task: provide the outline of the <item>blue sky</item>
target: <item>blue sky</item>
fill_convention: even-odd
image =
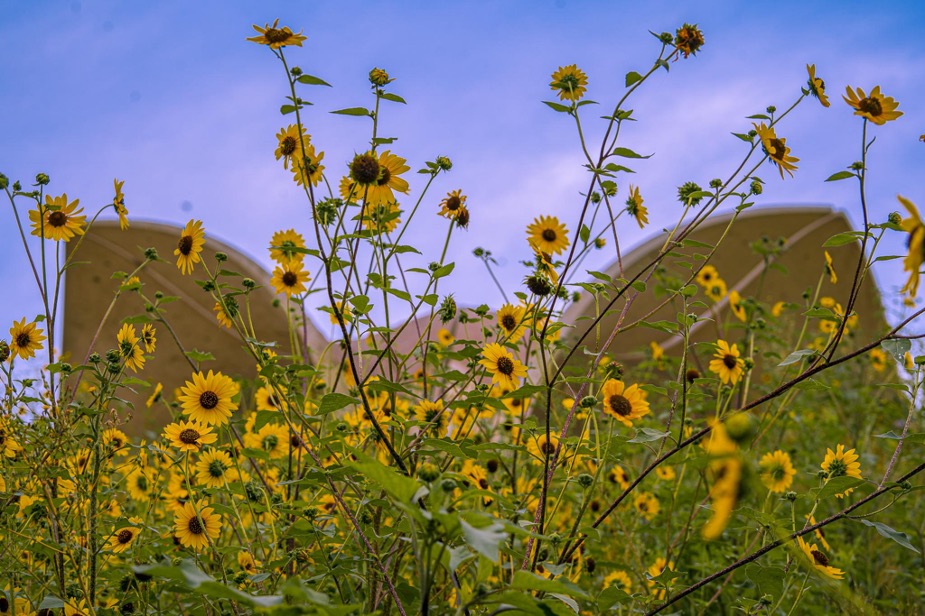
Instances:
[[[122,178],[131,218],[183,224],[192,217],[203,219],[207,233],[235,245],[269,268],[267,246],[273,231],[292,227],[310,230],[305,199],[273,156],[276,132],[292,120],[277,113],[287,91],[282,69],[267,49],[245,41],[253,25],[277,19],[309,36],[303,48],[287,48],[289,61],[335,86],[304,90],[315,105],[302,116],[334,182],[368,140],[368,120],[327,114],[331,109],[372,104],[365,75],[376,65],[397,78],[391,88],[410,104],[389,106],[382,114],[382,134],[399,137],[392,150],[409,160],[413,195],[423,184],[414,171],[440,153],[453,158],[453,172],[439,178],[424,204],[435,207],[446,192],[460,187],[468,195],[472,221],[468,232],[457,236],[449,254],[458,270],[447,287],[462,303],[500,303],[500,296],[486,288],[483,269],[470,252],[476,245],[491,249],[500,262],[497,275],[510,287],[525,275],[517,261],[528,256],[524,227],[538,214],[556,214],[574,231],[586,177],[572,123],[539,102],[553,99],[549,75],[559,66],[576,63],[590,76],[588,97],[610,108],[622,91],[626,71],[647,69],[659,47],[648,31],[673,31],[685,21],[700,24],[707,41],[700,54],[660,74],[632,102],[638,122],[625,130],[622,145],[656,156],[634,164],[635,176],[619,179],[621,204],[629,181],[640,186],[653,223],[644,231],[626,224],[620,241],[634,246],[674,220],[680,210],[674,196],[678,184],[728,175],[742,156],[744,145],[728,133],[749,130],[748,116],[773,105],[786,109],[806,80],[805,64],[814,62],[833,100],[831,109],[806,100],[778,130],[801,161],[794,178],[782,181],[770,165],[759,172],[768,184],[759,204],[830,203],[861,223],[855,182],[823,183],[825,178],[859,158],[861,122],[840,99],[848,83],[869,90],[876,85],[900,102],[903,118],[870,131],[877,139],[870,160],[869,202],[875,222],[898,208],[897,192],[925,206],[920,174],[925,164],[925,145],[916,139],[925,131],[925,52],[920,44],[925,2],[893,2],[885,9],[861,2],[586,2],[533,0],[502,2],[49,2],[7,3],[0,31],[0,115],[3,119],[0,172],[29,185],[38,171],[51,175],[50,193],[79,197],[88,212],[112,199],[112,177]],[[0,272],[7,290],[0,308],[0,325],[40,311],[9,206],[0,212]],[[414,230],[429,261],[438,255],[443,237],[442,219],[423,215]],[[877,281],[888,294],[904,282],[900,260],[878,264]],[[596,141],[603,126],[590,111],[584,120],[590,142]],[[886,248],[899,254],[904,239],[895,234]]]

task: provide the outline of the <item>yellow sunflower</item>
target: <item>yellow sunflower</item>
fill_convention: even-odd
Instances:
[[[142,327],[141,338],[144,343],[146,352],[151,353],[155,352],[156,348],[156,329],[153,324],[148,323]]]
[[[695,55],[704,44],[704,37],[702,32],[696,24],[693,25],[685,23],[682,27],[677,30],[674,43],[676,48],[687,59],[691,54]]]
[[[204,445],[213,443],[217,440],[218,435],[214,433],[211,426],[201,424],[196,421],[186,421],[182,420],[168,425],[164,428],[163,436],[169,441],[171,445],[177,448],[181,451],[188,451],[197,452],[201,450]]]
[[[588,79],[586,74],[574,64],[567,66],[558,68],[551,76],[550,88],[554,91],[558,93],[560,100],[578,101],[582,98],[586,91],[586,87],[588,84]]]
[[[633,505],[637,513],[648,521],[650,521],[656,517],[660,511],[660,504],[658,500],[653,494],[647,492],[643,492],[636,496]]]
[[[275,289],[278,294],[284,294],[289,297],[303,293],[307,290],[305,284],[310,281],[310,276],[308,272],[303,270],[304,265],[301,261],[293,260],[285,264],[279,265],[274,270],[271,280],[271,284]]]
[[[246,446],[253,449],[258,449],[267,453],[271,459],[276,459],[281,458],[287,455],[290,438],[290,434],[289,429],[285,426],[273,423],[268,423],[263,426],[255,433],[247,433],[244,440]]]
[[[742,465],[735,442],[731,440],[723,423],[714,422],[711,436],[704,442],[704,448],[711,457],[707,467],[707,477],[711,483],[709,490],[709,495],[711,502],[712,516],[702,529],[702,536],[707,540],[715,540],[721,535],[729,522],[738,499],[742,474]]]
[[[604,384],[601,390],[601,395],[603,399],[603,411],[628,427],[632,427],[633,421],[642,417],[650,412],[650,407],[646,397],[646,393],[636,383],[627,387],[622,380],[608,379]]]
[[[552,456],[555,452],[559,445],[559,439],[555,434],[550,433],[548,439],[546,433],[542,433],[534,435],[527,439],[526,445],[528,452],[537,458],[542,459]]]
[[[295,155],[293,159],[293,180],[300,186],[304,185],[307,177],[312,186],[317,186],[323,178],[324,165],[320,164],[324,157],[324,152],[316,152],[315,148],[313,144],[306,144],[304,147],[304,157],[301,151]]]
[[[498,343],[489,343],[482,351],[483,358],[479,363],[485,367],[492,375],[492,382],[513,390],[517,388],[519,383],[518,379],[527,375],[527,368],[508,351]]]
[[[632,580],[626,572],[617,570],[604,577],[603,582],[603,587],[605,588],[613,586],[616,586],[622,589],[625,593],[630,594],[632,591]]]
[[[139,529],[135,527],[125,527],[115,531],[106,544],[105,548],[117,553],[127,550],[139,535]]]
[[[885,371],[887,364],[887,355],[881,348],[875,348],[870,351],[869,355],[872,367],[876,372],[881,373]]]
[[[654,563],[646,570],[651,578],[658,578],[666,569],[673,571],[675,570],[675,562],[669,561],[662,557],[658,557]],[[654,579],[650,579],[646,581],[651,591],[659,600],[664,599],[666,592],[664,589],[657,588],[657,583]],[[665,585],[672,585],[674,581],[668,581]]]
[[[121,328],[117,335],[120,355],[125,361],[125,365],[130,368],[135,372],[144,368],[145,360],[140,341],[133,325],[125,323]]]
[[[761,140],[763,148],[769,157],[778,167],[782,179],[785,171],[793,178],[793,171],[798,168],[794,163],[799,162],[800,159],[789,155],[791,149],[786,146],[786,138],[778,138],[773,127],[768,127],[763,122],[760,124],[753,124]]]
[[[384,151],[377,158],[375,152],[369,152],[355,156],[349,167],[349,183],[345,186],[342,181],[341,191],[353,195],[354,200],[365,199],[366,205],[383,205],[395,202],[394,191],[407,194],[409,190],[409,183],[399,176],[410,169],[405,159],[393,154],[389,151]]]
[[[372,204],[368,202],[364,205],[361,223],[364,229],[377,233],[390,233],[395,230],[401,221],[400,218],[401,210],[396,202],[381,204]]]
[[[296,124],[290,124],[287,128],[283,129],[276,135],[278,141],[278,145],[274,153],[276,160],[283,159],[284,163],[284,169],[289,169],[289,164],[293,157],[301,155],[301,144],[303,140],[307,145],[311,140],[306,134],[304,127],[300,127]]]
[[[846,86],[847,96],[843,97],[846,103],[856,110],[854,114],[865,118],[878,125],[882,125],[903,115],[903,112],[897,111],[899,103],[891,97],[882,96],[879,84],[866,96],[861,88],[857,88],[855,93],[850,86]]]
[[[815,74],[815,65],[811,65],[807,64],[806,67],[809,77],[808,82],[808,88],[811,95],[817,98],[824,107],[829,107],[830,105],[827,95],[825,93],[825,83],[821,78],[817,78]]]
[[[127,489],[131,498],[140,502],[148,502],[156,487],[154,480],[154,472],[150,467],[144,466],[139,466],[134,468],[126,475],[125,480]]]
[[[674,480],[677,475],[672,466],[658,466],[655,470],[658,478],[662,480],[669,481]]]
[[[259,36],[249,37],[245,40],[268,46],[272,49],[278,49],[285,46],[302,46],[302,42],[308,38],[300,33],[295,33],[288,27],[278,28],[279,19],[276,19],[273,25],[266,24],[263,28],[255,24],[252,26],[259,34]]]
[[[507,341],[511,343],[517,342],[523,335],[527,328],[526,309],[524,306],[515,306],[511,304],[506,304],[499,309],[496,316],[498,324],[504,334]]]
[[[528,241],[535,251],[552,255],[557,255],[565,251],[569,244],[567,228],[556,217],[548,216],[539,216],[527,227]]]
[[[615,465],[608,474],[608,478],[610,481],[619,485],[622,490],[626,490],[630,486],[629,478],[625,470],[620,465]]]
[[[804,554],[815,568],[831,578],[839,580],[843,578],[845,572],[830,565],[828,558],[818,547],[816,544],[808,544],[801,537],[797,537],[797,541],[800,548]]]
[[[225,485],[225,482],[230,479],[231,471],[234,467],[234,463],[230,455],[224,451],[212,448],[202,453],[199,457],[195,466],[196,476],[197,482],[209,488],[219,488]]]
[[[446,435],[448,425],[450,417],[449,413],[445,412],[443,400],[439,399],[435,401],[423,400],[415,407],[415,417],[418,421],[430,424],[429,426],[422,426],[422,429],[431,429],[441,437]]]
[[[258,567],[260,562],[255,560],[252,554],[249,551],[243,550],[238,553],[237,558],[238,564],[245,573],[252,574],[256,573]]]
[[[219,372],[214,373],[211,369],[206,376],[201,371],[192,375],[192,382],[187,380],[185,386],[180,388],[181,392],[179,399],[184,415],[188,415],[191,419],[207,425],[223,425],[227,423],[233,411],[239,407],[232,399],[240,389],[235,381]]]
[[[861,469],[858,456],[855,449],[846,450],[844,445],[838,444],[835,452],[827,447],[827,452],[821,467],[827,474],[826,480],[836,477],[845,476],[862,479]],[[842,498],[850,494],[854,488],[850,488],[842,493],[836,494],[836,498]]]
[[[146,401],[146,407],[150,408],[156,403],[160,401],[162,396],[163,386],[159,381],[156,385],[154,390],[151,395]]]
[[[729,294],[729,307],[732,312],[740,321],[745,322],[747,319],[747,314],[740,295],[736,290],[732,290]]]
[[[216,319],[220,324],[226,328],[231,328],[233,325],[233,321],[221,303],[217,302],[214,305],[213,310],[216,314]],[[225,301],[228,302],[230,298],[226,298]]]
[[[190,220],[182,232],[179,240],[178,245],[173,254],[178,257],[177,266],[184,275],[191,274],[195,264],[201,262],[201,258],[200,254],[205,243],[204,232],[201,221],[197,220]]]
[[[695,280],[701,287],[708,288],[718,279],[720,279],[717,269],[712,265],[705,265],[696,274]]]
[[[9,342],[10,354],[9,359],[11,362],[14,357],[18,356],[23,359],[27,359],[35,356],[35,351],[43,349],[42,341],[46,340],[42,329],[38,328],[35,322],[27,323],[24,316],[19,322],[14,322],[13,327],[10,328],[10,344]]]
[[[275,392],[271,387],[264,386],[259,388],[255,394],[256,407],[258,411],[262,410],[267,411],[276,411],[281,410],[283,404]]]
[[[766,453],[761,459],[759,465],[761,480],[771,493],[783,493],[791,487],[796,471],[793,466],[789,454],[781,450],[777,450],[771,453]]]
[[[457,219],[461,212],[465,210],[467,196],[461,193],[461,188],[448,193],[446,197],[439,203],[440,208],[439,215],[451,220]]]
[[[33,226],[32,235],[55,241],[68,241],[75,236],[84,234],[84,226],[86,222],[86,215],[80,215],[84,208],[76,209],[79,202],[78,198],[68,204],[67,194],[65,193],[57,197],[45,196],[46,204],[38,209],[29,211],[29,216]]]
[[[270,251],[270,257],[279,264],[285,264],[295,260],[300,261],[304,259],[304,252],[301,250],[306,248],[306,243],[302,235],[298,233],[293,229],[275,232],[271,238]]]
[[[725,340],[718,340],[716,344],[716,352],[710,362],[709,367],[710,371],[718,375],[723,384],[735,385],[743,375],[744,371],[744,361],[740,356],[737,344],[729,345]]]
[[[910,200],[898,195],[898,199],[907,210],[911,216],[902,220],[900,225],[903,230],[910,234],[907,241],[908,253],[903,262],[904,271],[909,271],[909,279],[900,293],[908,293],[911,299],[916,296],[919,283],[920,271],[925,260],[925,226],[915,205]]]
[[[704,292],[706,296],[714,302],[719,302],[727,295],[727,286],[724,280],[716,276],[709,285],[704,287]]]
[[[197,550],[207,548],[210,540],[218,539],[221,529],[221,515],[215,513],[211,507],[201,507],[198,511],[191,502],[187,502],[175,512],[175,534],[182,546]]]
[[[437,334],[437,340],[440,345],[444,347],[447,347],[452,344],[455,340],[454,336],[445,328],[441,328]]]
[[[645,225],[648,224],[647,209],[643,204],[643,199],[639,193],[639,188],[635,187],[631,184],[629,187],[630,196],[626,201],[626,210],[630,215],[634,217],[640,228],[644,228]]]
[[[829,277],[831,283],[836,285],[837,281],[837,275],[834,267],[832,258],[828,252],[829,251],[824,251],[825,263],[825,270]]]
[[[122,187],[125,183],[114,178],[114,188],[115,194],[113,200],[113,205],[119,219],[120,230],[126,230],[129,226],[128,217],[128,212],[124,202],[124,195],[122,191]]]

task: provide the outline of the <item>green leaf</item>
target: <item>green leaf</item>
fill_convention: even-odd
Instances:
[[[641,428],[634,437],[628,440],[627,442],[634,443],[642,443],[660,440],[668,436],[670,432],[664,432],[649,428]]]
[[[403,98],[396,94],[390,93],[383,93],[380,98],[387,100],[403,104],[406,104],[406,102]]]
[[[734,133],[734,132],[730,134],[732,134],[738,138],[748,143],[752,143],[752,138],[750,137],[746,134]]]
[[[824,242],[823,247],[835,247],[852,243],[859,240],[864,234],[863,232],[843,232],[833,236]]]
[[[636,280],[630,285],[633,289],[641,293],[646,291],[646,283],[641,280]]]
[[[318,414],[327,414],[336,411],[349,405],[360,404],[360,401],[350,396],[340,393],[333,392],[324,395],[319,406]]]
[[[434,279],[442,278],[448,275],[453,271],[455,267],[455,263],[449,263],[439,268],[433,272]]]
[[[603,168],[609,171],[616,173],[621,171],[629,173],[636,173],[632,170],[624,166],[618,165],[614,163],[609,163]]]
[[[193,349],[184,353],[185,355],[195,362],[200,363],[206,361],[214,361],[215,359],[214,355],[209,352],[204,352]]]
[[[627,148],[619,147],[613,150],[612,153],[614,155],[628,158],[647,159],[653,155],[641,155]]]
[[[902,546],[918,554],[920,551],[911,544],[909,535],[901,531],[897,531],[883,523],[873,521],[866,519],[857,520],[865,525],[875,528],[879,534],[896,542]]]
[[[585,591],[569,582],[547,579],[533,573],[523,570],[519,570],[515,574],[510,587],[514,589],[534,591],[541,591],[562,594],[568,596],[588,599],[589,597]]]
[[[812,349],[802,349],[789,354],[782,362],[778,364],[778,367],[794,364],[806,358],[811,357],[817,354],[817,351]]]
[[[587,244],[590,237],[591,230],[587,226],[583,224],[579,232],[579,237],[583,243]]]
[[[460,518],[460,524],[463,535],[467,544],[475,551],[489,559],[496,564],[499,560],[499,545],[506,540],[507,536],[504,525],[494,520],[488,520],[487,526],[477,527],[469,524],[464,520]]]
[[[638,82],[642,80],[642,76],[637,72],[631,71],[626,74],[625,79],[625,86],[629,87]]]
[[[330,113],[334,114],[356,116],[372,116],[371,112],[367,109],[362,107],[351,107],[353,108],[348,108],[332,111]]]
[[[904,364],[905,360],[905,353],[911,349],[911,341],[908,339],[889,339],[881,342],[881,347],[888,353],[893,356],[895,360],[901,364]]]
[[[847,476],[840,476],[829,479],[821,489],[820,487],[816,493],[815,498],[821,501],[833,497],[837,494],[841,494],[850,489],[856,488],[865,483],[865,480]]]
[[[825,181],[828,182],[841,180],[850,178],[857,177],[855,173],[847,171],[840,171],[828,177]]]
[[[416,480],[401,474],[392,468],[361,454],[357,454],[360,460],[348,464],[359,471],[370,480],[376,483],[388,494],[403,504],[411,504],[416,494],[421,490],[426,488]]]
[[[252,607],[271,607],[282,604],[283,596],[255,596],[219,582],[203,572],[191,560],[183,560],[179,566],[151,565],[140,565],[132,567],[134,573],[142,573],[175,581],[200,594],[217,599],[225,599],[241,602]]]
[[[293,105],[282,105],[280,108],[280,112],[282,115],[286,115],[295,112],[297,108]]]
[[[46,595],[42,600],[40,604],[37,609],[40,613],[43,610],[47,610],[62,609],[65,605],[63,600],[56,596],[52,595]]]
[[[311,85],[321,85],[331,87],[331,85],[325,81],[317,77],[305,74],[303,74],[297,80],[299,83]]]
[[[572,109],[568,106],[553,102],[547,101],[543,101],[544,105],[545,104],[554,110],[558,112],[562,112],[569,113]]]
[[[667,333],[675,333],[677,330],[677,324],[673,322],[664,320],[654,322],[640,321],[638,325]]]
[[[766,115],[762,114],[754,114],[756,115],[747,116],[747,119],[753,119],[770,120],[770,117]]]
[[[746,574],[749,579],[758,586],[759,592],[763,595],[769,595],[775,599],[781,596],[783,592],[784,580],[786,576],[784,570],[778,567],[764,566],[756,564],[746,566]]]

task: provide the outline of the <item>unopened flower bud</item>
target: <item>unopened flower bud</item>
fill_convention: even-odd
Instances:
[[[448,157],[444,156],[437,156],[435,162],[438,167],[443,171],[449,171],[453,165],[451,161]]]
[[[602,199],[602,198],[601,194],[596,191],[595,191],[591,193],[590,198],[591,203],[596,204],[600,203]]]
[[[457,488],[457,484],[456,481],[450,478],[446,478],[441,483],[441,489],[445,492],[451,492]]]
[[[425,482],[431,483],[440,477],[440,469],[435,465],[431,463],[424,463],[418,471],[418,477]]]
[[[750,192],[754,195],[758,195],[762,194],[763,190],[763,186],[761,182],[756,179],[751,182],[750,187]]]
[[[594,407],[597,403],[597,397],[588,395],[584,397],[580,400],[579,405],[582,408],[590,408]]]
[[[3,340],[0,340],[0,362],[6,361],[10,356],[10,348],[7,342]]]
[[[718,188],[722,187],[723,183],[722,179],[717,178],[715,178],[711,180],[709,184],[711,188]]]
[[[892,224],[899,225],[902,220],[900,213],[894,211],[889,214],[888,218],[888,222]]]
[[[441,323],[447,323],[455,317],[457,313],[457,305],[452,295],[444,297],[438,312]]]
[[[378,68],[374,68],[369,73],[369,82],[375,86],[381,87],[393,81],[385,70]]]
[[[578,483],[582,488],[586,488],[590,487],[593,483],[594,479],[592,475],[585,473],[581,473],[577,478]]]
[[[526,278],[524,282],[527,287],[531,292],[539,297],[543,297],[550,294],[554,290],[552,285],[548,278],[534,274]]]
[[[216,251],[215,256],[216,261],[221,262],[219,263],[227,261],[228,257],[229,256],[225,253],[221,252],[217,252]]]
[[[697,183],[690,181],[685,183],[678,188],[678,196],[679,200],[683,205],[687,205],[689,201],[691,206],[697,206],[701,200],[701,196],[698,196],[691,198],[692,195],[701,191],[702,189]]]
[[[8,177],[1,173],[0,174],[0,190],[6,190],[9,185],[9,181]]]
[[[796,500],[798,496],[796,492],[792,491],[788,491],[784,493],[783,498],[785,500],[792,502]]]
[[[36,185],[45,185],[49,184],[50,180],[49,176],[44,173],[38,173],[35,177]]]
[[[290,73],[293,77],[297,77],[302,76],[303,72],[301,68],[297,66],[295,66],[290,69]]]
[[[150,261],[154,261],[158,258],[158,254],[157,250],[153,247],[148,247],[150,248],[145,249],[144,254],[145,258]]]
[[[772,114],[776,112],[776,107],[772,105],[766,108],[766,112],[770,114]]]
[[[242,281],[242,286],[248,290],[252,290],[257,287],[257,283],[253,279],[249,278],[244,278]]]

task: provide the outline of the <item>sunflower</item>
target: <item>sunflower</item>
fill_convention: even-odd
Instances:
[[[643,204],[643,199],[639,193],[639,188],[635,187],[631,184],[629,187],[630,196],[626,201],[626,210],[630,215],[634,217],[640,228],[644,228],[645,225],[648,224],[647,209]]]
[[[497,343],[489,343],[482,351],[483,358],[479,363],[485,367],[492,375],[492,382],[497,383],[512,390],[518,388],[518,378],[527,376],[527,369],[519,360],[515,359],[509,351]]]
[[[293,229],[276,231],[271,238],[270,249],[270,257],[279,264],[285,264],[295,260],[301,261],[304,257],[304,251],[306,244],[302,235],[298,233]]]
[[[887,355],[881,348],[875,348],[870,351],[869,355],[872,367],[876,372],[881,373],[885,371],[887,364]]]
[[[225,425],[233,412],[239,406],[231,399],[238,394],[239,388],[235,381],[219,372],[214,373],[211,369],[206,376],[201,371],[192,375],[192,382],[187,380],[185,386],[180,388],[181,394],[179,398],[184,414],[189,416],[193,420],[209,425]]]
[[[35,210],[29,210],[29,216],[33,226],[32,235],[55,241],[68,241],[75,236],[84,234],[84,226],[86,222],[86,215],[79,215],[83,208],[76,209],[79,202],[78,198],[68,204],[67,194],[65,193],[57,197],[45,196],[46,204]]]
[[[807,64],[806,67],[809,77],[808,82],[808,88],[811,95],[817,98],[824,107],[829,107],[830,105],[827,95],[825,93],[825,84],[823,80],[815,76],[815,65],[811,65]]]
[[[190,451],[197,452],[201,450],[204,445],[213,443],[217,440],[218,435],[214,433],[211,426],[203,425],[195,421],[187,421],[181,420],[181,421],[167,425],[164,429],[163,437],[170,441],[171,445],[177,448],[181,451]]]
[[[275,268],[270,282],[278,294],[284,294],[289,297],[303,293],[307,290],[304,284],[310,281],[310,276],[308,272],[303,270],[304,265],[301,261],[293,260],[285,264],[279,265]]]
[[[675,570],[675,562],[669,561],[662,557],[658,557],[653,564],[647,570],[649,578],[657,578],[667,569],[673,571]],[[648,579],[646,584],[651,588],[651,592],[660,600],[665,598],[666,590],[657,588],[657,582],[653,579]],[[663,585],[671,585],[673,581],[668,581]]]
[[[155,487],[152,468],[145,466],[138,466],[131,470],[125,478],[127,489],[131,498],[140,502],[148,502]]]
[[[302,42],[308,38],[300,33],[293,33],[289,27],[278,28],[279,19],[276,19],[271,27],[268,23],[262,28],[255,24],[252,26],[259,34],[259,36],[249,37],[245,40],[268,46],[272,49],[278,49],[285,46],[302,46]]]
[[[14,322],[13,327],[10,328],[10,342],[9,344],[10,354],[9,358],[11,362],[16,355],[23,359],[27,359],[35,356],[35,351],[43,349],[41,342],[47,338],[43,335],[43,330],[37,327],[35,321],[27,324],[24,316],[20,322]]]
[[[549,85],[553,91],[557,92],[560,100],[564,100],[577,101],[581,99],[586,91],[586,87],[588,84],[588,79],[586,74],[574,64],[567,66],[558,68],[551,76],[552,80]]]
[[[430,425],[421,427],[423,429],[433,429],[440,436],[445,436],[450,417],[444,410],[444,405],[443,400],[435,400],[437,401],[422,400],[419,405],[415,407],[415,418],[419,421]]]
[[[605,588],[613,586],[616,586],[622,589],[625,593],[630,594],[632,591],[632,581],[629,575],[624,571],[617,570],[604,577],[603,582],[603,587]]]
[[[797,541],[800,548],[815,568],[831,578],[838,580],[843,579],[844,571],[833,567],[829,565],[828,557],[820,550],[816,544],[807,544],[801,537],[797,537]]]
[[[151,395],[146,401],[146,408],[150,408],[156,403],[160,401],[162,396],[163,386],[159,381],[156,385],[154,390]]]
[[[787,303],[783,301],[778,301],[773,305],[771,309],[771,313],[775,318],[779,318],[787,306]]]
[[[221,303],[217,302],[214,305],[213,310],[216,314],[216,319],[220,324],[226,328],[231,328],[233,325],[233,321]],[[231,299],[226,297],[225,299],[226,303]]]
[[[116,553],[122,552],[128,549],[139,535],[139,529],[135,527],[125,527],[115,531],[108,541],[105,547]]]
[[[627,387],[622,380],[608,379],[604,384],[601,390],[601,395],[603,399],[603,411],[628,427],[632,427],[633,421],[642,417],[650,412],[649,404],[646,400],[646,394],[636,383]]]
[[[109,450],[110,454],[123,453],[127,452],[127,446],[129,442],[129,437],[122,431],[116,428],[111,428],[104,431],[102,435],[102,441],[103,447]]]
[[[124,195],[122,191],[122,187],[125,183],[114,178],[114,187],[115,195],[113,199],[113,205],[119,219],[120,230],[126,230],[129,226],[128,217],[128,212],[124,202]]]
[[[833,261],[828,251],[824,251],[825,262],[825,270],[829,277],[831,283],[836,285],[837,281],[837,276],[836,272],[834,268]]]
[[[283,404],[275,392],[271,387],[264,386],[259,388],[255,394],[256,407],[258,411],[278,411],[282,409]]]
[[[178,245],[173,254],[178,257],[177,266],[184,275],[191,274],[195,264],[201,262],[201,258],[200,254],[205,243],[204,232],[201,221],[197,220],[190,220],[182,232],[179,240]]]
[[[70,599],[70,601],[64,603],[64,616],[90,616],[91,612],[84,599]]]
[[[731,440],[723,424],[715,422],[709,439],[704,443],[704,448],[711,458],[707,468],[707,475],[712,484],[708,490],[713,514],[702,529],[702,537],[707,540],[715,540],[721,535],[731,518],[733,510],[738,500],[742,475],[742,465],[735,442]]]
[[[855,93],[850,86],[846,86],[847,96],[843,97],[844,101],[856,110],[854,114],[865,118],[878,125],[882,125],[903,115],[903,112],[897,111],[898,103],[891,97],[882,96],[879,84],[866,96],[861,88],[857,88]]]
[[[234,468],[233,460],[227,452],[212,448],[200,454],[195,467],[197,482],[209,488],[219,488],[224,486],[230,475],[229,471]]]
[[[696,273],[695,281],[702,287],[707,288],[711,287],[714,282],[720,278],[717,269],[712,265],[705,265]]]
[[[904,270],[909,272],[909,278],[901,293],[908,293],[910,298],[915,298],[919,283],[920,270],[925,259],[925,226],[915,205],[910,200],[898,195],[899,200],[909,213],[910,217],[903,219],[900,225],[903,230],[910,234],[907,241],[908,255],[904,258],[903,265]]]
[[[526,308],[523,306],[515,306],[511,304],[506,304],[500,309],[499,309],[496,316],[498,324],[504,334],[507,341],[511,343],[517,342],[523,335],[527,328],[526,317]]]
[[[793,171],[797,169],[794,163],[799,162],[800,159],[789,155],[791,149],[786,146],[786,139],[777,137],[773,127],[768,127],[763,122],[760,124],[753,124],[761,140],[763,148],[772,161],[777,165],[782,179],[785,170],[793,178]]]
[[[255,560],[254,556],[248,550],[241,550],[236,557],[238,564],[245,573],[252,574],[256,573],[260,562]]]
[[[405,159],[393,154],[389,151],[384,151],[377,157],[374,151],[356,155],[349,166],[349,179],[346,185],[342,180],[341,187],[341,194],[346,192],[345,201],[351,194],[354,201],[363,198],[367,205],[384,205],[395,201],[393,190],[402,193],[407,193],[409,189],[409,183],[399,176],[410,169]]]
[[[677,476],[675,470],[670,466],[658,466],[655,470],[658,478],[662,480],[669,481],[674,480]]]
[[[559,445],[559,438],[551,432],[548,437],[545,433],[540,433],[528,438],[526,444],[528,452],[541,460],[552,456],[555,452]]]
[[[290,437],[289,429],[285,426],[273,423],[268,423],[263,426],[255,433],[249,433],[245,435],[244,442],[246,447],[261,450],[267,453],[271,459],[276,459],[281,458],[287,455]]]
[[[465,206],[467,198],[466,195],[461,194],[461,188],[448,193],[446,197],[439,203],[440,208],[439,215],[451,220],[457,219],[460,213],[465,210]]]
[[[313,144],[306,144],[304,147],[304,156],[300,151],[293,159],[293,180],[300,186],[304,185],[307,177],[312,186],[317,186],[323,178],[324,165],[320,164],[324,157],[324,152],[317,153]]]
[[[396,229],[401,222],[400,218],[401,210],[396,202],[375,205],[368,202],[364,205],[361,223],[364,229],[377,233],[390,233]]]
[[[31,609],[31,603],[27,598],[21,597],[16,597],[12,599],[12,603],[8,600],[4,594],[0,593],[0,614],[14,614],[17,616],[35,616],[36,612]],[[29,554],[27,552],[23,554]]]
[[[148,323],[142,327],[141,338],[144,343],[146,352],[151,353],[155,352],[156,346],[156,330],[153,324]]]
[[[619,485],[622,490],[626,490],[630,485],[629,478],[625,470],[620,465],[615,465],[608,474],[608,478],[610,481]]]
[[[455,340],[454,336],[445,328],[441,328],[437,333],[437,340],[440,345],[444,347],[450,346]]]
[[[288,169],[290,161],[295,157],[297,152],[300,154],[303,141],[307,145],[310,141],[310,137],[307,136],[304,128],[296,124],[290,124],[287,128],[283,129],[276,135],[278,141],[278,145],[274,153],[276,160],[283,159],[284,163],[284,169]]]
[[[133,325],[127,323],[122,325],[117,335],[120,356],[125,359],[125,365],[130,368],[135,372],[144,369],[145,359],[139,338]]]
[[[658,500],[653,494],[646,492],[642,492],[634,499],[634,508],[639,515],[650,521],[656,517],[660,511],[660,504]]]
[[[198,512],[191,502],[187,502],[175,512],[175,534],[182,546],[197,549],[206,548],[209,544],[209,540],[217,539],[221,529],[221,515],[214,513],[213,509],[207,506],[200,508]]]
[[[528,241],[535,251],[552,255],[557,255],[565,251],[569,244],[567,228],[555,217],[546,216],[539,216],[527,227]]]
[[[838,444],[835,452],[828,448],[824,460],[821,464],[821,469],[827,473],[826,480],[836,477],[845,476],[862,479],[859,458],[854,448],[846,451],[844,445]],[[836,494],[836,498],[842,498],[850,494],[854,488],[850,488],[842,493]]]
[[[741,357],[736,344],[729,345],[725,340],[718,340],[716,344],[716,352],[710,362],[709,367],[710,371],[718,375],[723,384],[728,384],[735,385],[743,375],[744,371],[744,361]]]
[[[716,276],[709,285],[704,287],[704,292],[707,297],[716,303],[720,301],[727,295],[727,286],[724,280]]]
[[[674,43],[677,50],[686,58],[697,53],[704,43],[704,36],[696,24],[693,25],[685,23],[682,27],[677,30]]]
[[[729,307],[732,312],[740,321],[745,322],[747,319],[747,314],[740,295],[735,289],[729,293]]]
[[[772,453],[766,453],[761,459],[759,465],[761,480],[771,493],[782,493],[789,489],[792,484],[796,471],[793,466],[789,454],[781,450],[777,450]]]

